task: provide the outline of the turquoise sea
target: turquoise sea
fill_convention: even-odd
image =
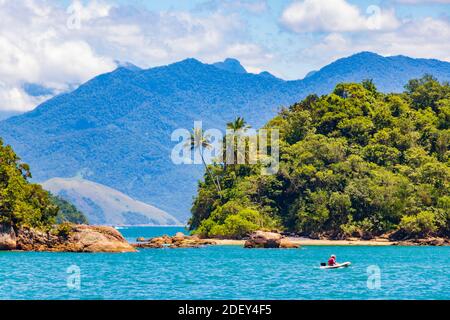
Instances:
[[[198,249],[178,249],[142,250],[138,253],[112,254],[34,253],[10,252],[0,252],[0,299],[450,299],[450,247],[339,247],[327,246],[323,247],[305,247],[295,250],[248,250],[238,247],[210,247]],[[128,240],[133,241],[139,236],[150,237],[165,234],[172,235],[184,229],[180,228],[151,227],[132,227],[119,229]],[[350,261],[354,264],[349,269],[333,270],[321,270],[318,265],[332,254],[336,254],[339,262]]]

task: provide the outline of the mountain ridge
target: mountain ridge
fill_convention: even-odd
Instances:
[[[56,177],[73,177],[80,171],[90,172],[86,178],[113,188],[143,202],[154,205],[184,221],[190,216],[189,211],[198,180],[202,176],[204,168],[200,166],[175,166],[170,161],[171,148],[177,143],[170,140],[171,133],[178,128],[191,129],[195,121],[202,120],[205,129],[211,128],[224,129],[226,123],[241,115],[255,128],[262,126],[283,106],[291,105],[312,93],[322,94],[331,91],[338,82],[358,82],[371,77],[382,92],[400,92],[409,79],[419,77],[426,73],[432,74],[440,80],[450,80],[450,63],[434,60],[406,59],[399,57],[383,57],[376,54],[361,53],[356,55],[338,60],[304,79],[287,81],[262,74],[240,73],[230,72],[191,58],[170,65],[147,69],[120,67],[111,72],[97,76],[71,92],[57,96],[45,102],[32,111],[0,122],[0,136],[15,148],[31,166],[36,180],[43,181]]]
[[[112,225],[116,226],[125,225],[182,225],[179,221],[165,212],[145,203],[138,201],[111,188],[82,178],[70,178],[66,179],[60,178],[53,178],[41,184],[44,188],[70,202],[85,213],[90,224],[99,225]]]
[[[239,73],[244,74],[248,72],[246,70],[237,59],[231,58],[227,58],[222,62],[218,62],[211,64],[217,68],[228,71],[234,73]]]

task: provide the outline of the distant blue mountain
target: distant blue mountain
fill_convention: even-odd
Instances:
[[[308,78],[309,77],[310,77],[316,73],[318,72],[314,70],[309,72],[308,72],[304,79]]]
[[[0,111],[0,121],[3,120],[7,119],[13,116],[21,114],[19,113],[21,112],[13,111]]]
[[[194,59],[189,59],[166,66],[143,70],[125,65],[112,72],[95,77],[72,92],[57,96],[42,104],[32,111],[0,122],[0,135],[31,165],[35,181],[44,181],[54,177],[74,177],[83,173],[85,178],[111,187],[142,201],[160,208],[182,220],[187,220],[197,182],[204,170],[202,166],[176,166],[171,163],[170,154],[174,144],[170,139],[171,132],[178,128],[192,128],[194,120],[202,120],[205,128],[222,128],[237,116],[243,116],[253,127],[258,127],[274,116],[281,106],[287,106],[300,100],[310,93],[324,94],[331,91],[338,82],[358,82],[371,77],[382,91],[401,92],[409,79],[431,74],[441,80],[450,80],[450,63],[435,60],[413,59],[401,56],[387,58],[371,53],[361,53],[332,63],[301,81],[284,81],[266,73],[256,75],[240,71],[235,62],[213,65],[204,64]]]
[[[269,78],[273,80],[281,81],[285,81],[281,79],[266,71],[262,71],[264,72],[259,73],[259,76]]]
[[[24,91],[29,95],[32,96],[36,97],[41,96],[49,96],[54,95],[54,90],[47,88],[38,84],[30,83],[25,83],[23,86]]]
[[[431,74],[441,80],[450,80],[450,63],[432,59],[415,59],[404,56],[399,56],[385,57],[369,52],[363,52],[347,58],[340,59],[316,72],[312,72],[309,76],[302,81],[309,88],[317,86],[319,87],[318,93],[323,93],[330,90],[339,82],[359,81],[362,79],[372,79],[376,83],[379,90],[385,92],[401,92],[408,80],[415,78],[421,77],[425,74]]]
[[[225,61],[221,62],[214,63],[213,66],[222,70],[223,70],[234,73],[243,74],[248,73],[238,60],[230,58],[227,58]]]
[[[115,62],[117,66],[123,68],[133,71],[138,71],[142,70],[142,69],[135,65],[129,62],[124,62],[118,61],[116,60]]]

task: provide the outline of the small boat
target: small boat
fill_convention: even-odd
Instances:
[[[346,268],[350,266],[351,264],[351,262],[343,262],[345,263],[340,263],[333,266],[329,266],[325,264],[327,263],[322,263],[320,269],[335,269]]]

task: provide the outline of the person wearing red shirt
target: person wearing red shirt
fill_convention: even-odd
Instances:
[[[328,261],[328,266],[335,266],[337,264],[336,259],[336,255],[332,255]]]

